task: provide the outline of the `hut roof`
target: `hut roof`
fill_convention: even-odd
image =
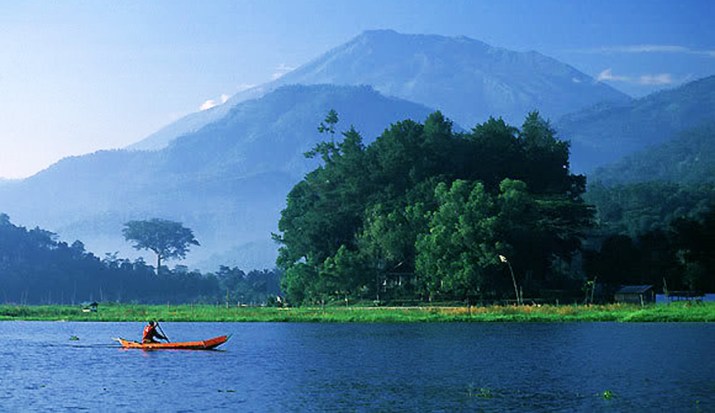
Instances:
[[[622,286],[617,292],[616,290],[616,294],[639,294],[644,293],[653,288],[653,285],[628,285],[626,286]]]

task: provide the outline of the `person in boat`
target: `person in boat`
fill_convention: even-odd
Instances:
[[[158,339],[168,340],[164,335],[157,331],[158,324],[153,321],[149,321],[143,330],[142,343],[159,343]]]

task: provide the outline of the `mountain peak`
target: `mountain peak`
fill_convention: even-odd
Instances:
[[[579,108],[587,107],[602,101],[624,101],[629,97],[566,64],[537,52],[518,52],[492,46],[480,41],[463,36],[451,37],[429,34],[402,34],[392,30],[369,30],[278,79],[279,84],[299,83],[304,84],[328,83],[346,85],[368,84],[383,94],[416,102],[442,110],[448,116],[466,127],[485,121],[491,116],[501,117],[512,123],[519,124],[528,112],[538,109],[545,117],[555,118]]]
[[[486,43],[480,41],[463,35],[459,36],[448,36],[436,34],[422,33],[404,33],[398,32],[392,29],[371,29],[364,31],[354,38],[355,39],[363,38],[380,40],[392,38],[395,39],[426,39],[446,41],[471,42],[486,44]]]
[[[400,98],[440,110],[447,116],[467,128],[487,120],[490,116],[503,118],[513,124],[520,124],[528,112],[538,109],[544,117],[554,119],[572,111],[592,106],[603,101],[626,101],[627,96],[566,64],[536,52],[518,52],[491,46],[483,42],[463,36],[453,37],[431,34],[404,34],[387,29],[365,31],[344,44],[338,46],[276,80],[237,94],[215,110],[190,115],[151,136],[134,148],[163,147],[177,136],[194,131],[226,115],[232,107],[243,101],[259,98],[281,86],[292,84],[370,85],[383,95]]]
[[[348,47],[357,43],[374,45],[380,47],[388,47],[394,44],[398,44],[409,47],[416,45],[420,47],[432,47],[439,44],[445,45],[448,44],[455,46],[459,45],[477,47],[484,49],[496,49],[496,48],[481,41],[465,36],[460,36],[452,37],[435,34],[415,34],[401,33],[391,29],[377,29],[373,30],[366,30],[343,45],[334,49],[339,49],[343,46]]]
[[[370,29],[362,32],[357,38],[363,37],[368,38],[380,38],[394,36],[399,36],[400,34],[394,30],[390,29]]]

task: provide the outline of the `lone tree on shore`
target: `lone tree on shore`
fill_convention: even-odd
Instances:
[[[134,242],[133,247],[138,250],[151,250],[157,255],[157,262],[156,271],[158,276],[160,270],[162,261],[173,258],[184,259],[191,245],[200,246],[199,242],[195,238],[191,229],[184,227],[181,223],[173,221],[154,218],[150,220],[130,221],[124,224],[123,233],[125,240]]]

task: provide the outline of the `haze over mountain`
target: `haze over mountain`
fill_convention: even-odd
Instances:
[[[590,181],[611,185],[655,181],[691,185],[707,183],[715,183],[715,120],[679,133],[676,138],[634,153],[614,163],[597,169],[590,177]]]
[[[343,87],[328,85],[281,87],[259,99],[245,101],[233,107],[224,118],[197,131],[183,136],[162,151],[102,151],[86,156],[67,158],[31,178],[3,187],[0,193],[3,210],[17,223],[30,226],[37,225],[56,232],[65,240],[82,239],[88,249],[99,253],[119,251],[124,255],[132,256],[132,251],[121,235],[122,224],[129,220],[156,217],[178,220],[191,228],[202,245],[189,253],[187,263],[196,263],[228,250],[233,250],[232,257],[224,257],[219,264],[210,260],[205,265],[213,269],[220,264],[231,264],[246,268],[273,267],[275,247],[270,240],[270,231],[276,231],[278,218],[289,189],[318,161],[306,159],[302,154],[327,137],[318,134],[317,126],[332,107],[340,113],[339,130],[354,125],[369,142],[392,122],[409,118],[422,121],[433,110],[417,104],[383,96],[369,87]]]
[[[538,109],[545,118],[555,119],[567,113],[605,101],[629,102],[628,96],[564,63],[536,52],[517,52],[491,46],[483,42],[465,37],[449,37],[434,35],[402,34],[389,30],[365,31],[350,41],[333,49],[272,82],[238,93],[221,106],[187,116],[130,147],[136,149],[157,149],[163,147],[176,137],[195,130],[222,117],[237,103],[260,96],[283,85],[302,84],[370,85],[384,95],[397,97],[441,110],[445,115],[467,128],[487,120],[489,116],[500,117],[514,124],[521,124],[527,112]]]
[[[270,240],[289,189],[318,163],[304,158],[303,154],[327,136],[320,136],[315,129],[331,108],[340,115],[339,131],[354,125],[368,144],[393,122],[408,118],[421,121],[436,108],[457,122],[456,128],[469,128],[491,116],[500,116],[519,126],[526,112],[538,108],[544,117],[555,118],[569,110],[589,107],[602,100],[621,102],[601,104],[599,108],[632,108],[631,99],[562,63],[534,52],[522,53],[495,48],[473,39],[422,35],[403,35],[390,31],[367,32],[273,82],[238,94],[219,107],[189,115],[126,150],[104,151],[84,156],[67,158],[28,179],[0,185],[0,212],[7,212],[16,224],[41,227],[57,232],[64,241],[82,240],[96,254],[118,251],[126,257],[134,253],[120,235],[123,223],[135,219],[163,218],[177,220],[192,228],[202,246],[191,251],[185,263],[213,271],[219,264],[239,266],[243,269],[273,267],[276,247]],[[594,138],[581,137],[576,123],[565,117],[567,128],[558,134],[566,139],[580,138],[579,144],[598,141],[597,127],[588,126]],[[690,114],[694,109],[687,103],[687,109],[676,113]],[[580,115],[577,119],[590,120],[590,116]],[[591,109],[583,114],[602,113]],[[668,98],[657,100],[667,106]],[[321,82],[333,82],[341,85],[326,85]]]
[[[617,161],[625,156],[647,147],[662,143],[673,138],[682,131],[694,128],[715,119],[715,75],[682,85],[675,89],[657,92],[642,98],[623,103],[606,103],[564,116],[555,125],[560,135],[572,142],[572,166],[579,172],[589,172],[600,166]]]

